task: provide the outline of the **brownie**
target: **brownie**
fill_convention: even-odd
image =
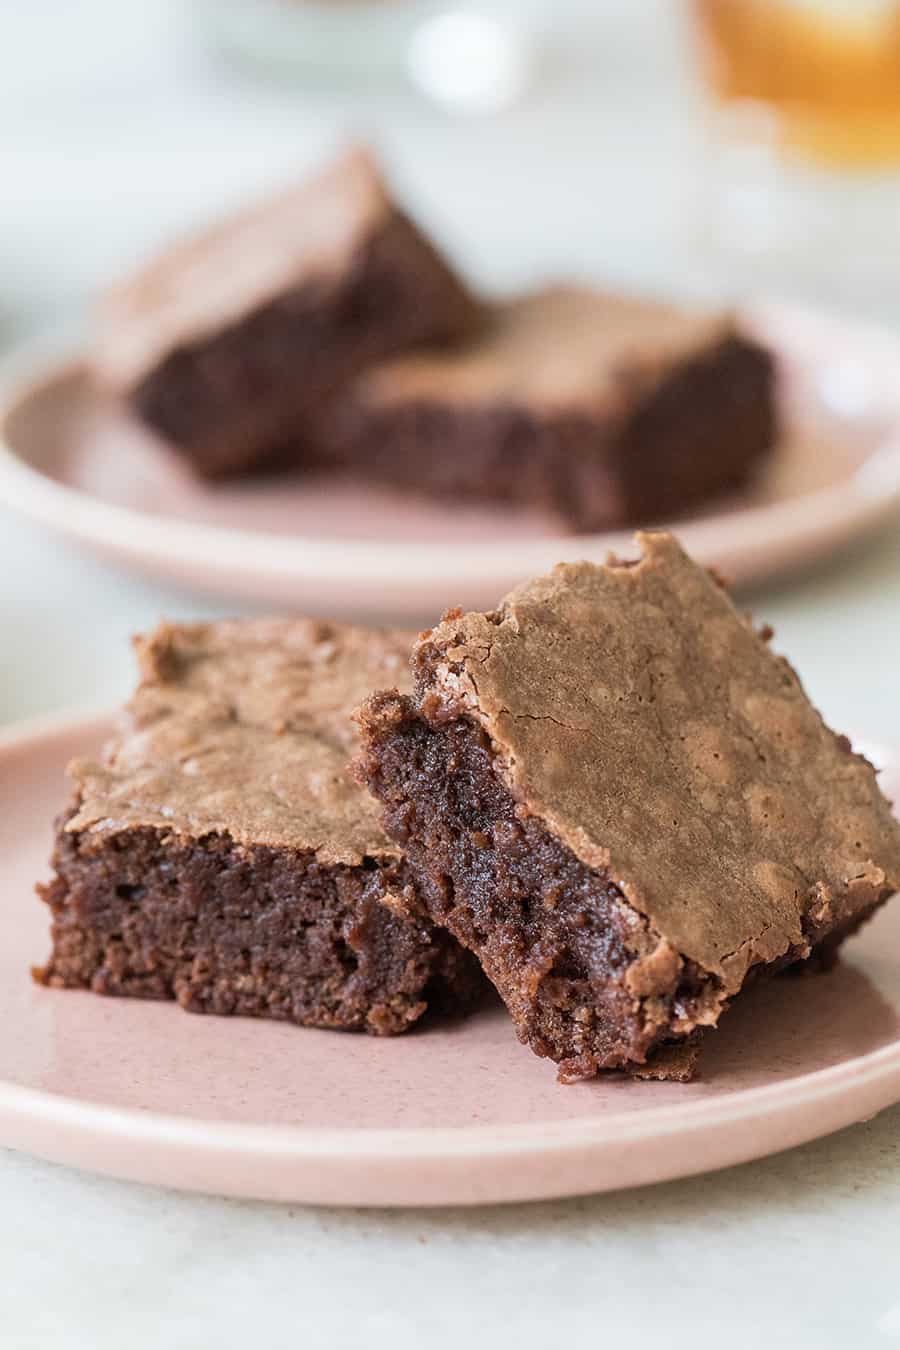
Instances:
[[[674,516],[712,495],[742,484],[773,447],[776,435],[775,374],[772,356],[727,314],[692,312],[663,304],[555,286],[496,308],[482,338],[451,351],[413,354],[381,364],[362,374],[320,412],[311,435],[319,461],[383,482],[449,498],[491,499],[552,510],[568,527],[583,531]]]
[[[432,1004],[461,1011],[475,995],[483,978],[473,958],[448,935],[413,913],[411,869],[379,827],[376,805],[346,772],[355,737],[350,712],[374,683],[404,679],[411,637],[291,620],[250,620],[160,628],[137,644],[142,678],[118,734],[101,761],[72,764],[76,798],[57,828],[53,880],[38,889],[52,911],[52,955],[36,978],[46,985],[177,1001],[189,1011],[262,1016],[313,1026],[391,1034],[407,1030]]]
[[[900,828],[868,762],[823,723],[790,666],[736,609],[716,578],[692,563],[670,535],[638,535],[643,555],[637,563],[568,564],[512,592],[494,613],[450,614],[416,643],[414,693],[378,692],[363,708],[364,746],[357,769],[383,804],[383,825],[419,871],[419,897],[430,917],[474,951],[505,1001],[523,1042],[559,1063],[564,1081],[590,1076],[600,1069],[647,1065],[662,1046],[690,1048],[702,1028],[714,1026],[731,1000],[755,976],[833,949],[900,885]]]
[[[475,323],[478,308],[460,281],[408,217],[394,205],[375,162],[366,151],[356,149],[341,156],[318,176],[169,250],[111,293],[102,312],[93,357],[94,369],[102,383],[124,394],[141,418],[182,452],[200,474],[217,475],[247,469],[265,461],[296,428],[306,409],[368,364],[418,343],[457,338]]]

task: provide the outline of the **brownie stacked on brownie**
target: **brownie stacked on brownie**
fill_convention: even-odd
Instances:
[[[102,311],[93,356],[94,371],[103,383],[124,396],[144,421],[184,453],[196,471],[210,476],[250,469],[267,461],[297,431],[311,407],[368,364],[417,344],[460,338],[477,324],[479,309],[467,290],[409,218],[393,203],[373,158],[361,149],[344,154],[313,179],[166,252],[110,294]]]
[[[646,1065],[664,1046],[691,1046],[752,977],[833,949],[900,885],[900,830],[869,763],[823,723],[786,660],[775,655],[710,574],[693,564],[668,534],[644,534],[638,563],[567,564],[513,592],[494,613],[450,614],[416,643],[414,693],[377,693],[363,709],[364,748],[357,770],[383,804],[383,825],[414,865],[426,914],[472,950],[506,1002],[522,1041],[558,1062],[564,1081],[590,1076],[600,1069]]]
[[[586,530],[676,515],[705,498],[741,484],[773,448],[776,432],[774,363],[769,352],[725,313],[695,312],[659,303],[558,286],[495,308],[481,338],[457,349],[405,355],[363,373],[320,411],[309,437],[320,463],[346,469],[359,476],[450,499],[482,499],[550,509],[571,528]]]
[[[315,1026],[390,1034],[405,1031],[432,1004],[460,1011],[476,995],[484,980],[474,960],[445,932],[434,929],[413,900],[414,880],[402,852],[382,834],[374,801],[346,773],[355,742],[351,711],[375,685],[407,681],[410,635],[294,620],[252,620],[163,627],[137,645],[142,678],[118,735],[101,760],[71,765],[76,797],[58,827],[53,880],[40,890],[52,912],[53,954],[37,976],[44,984],[151,998],[174,998],[191,1011],[263,1016]]]

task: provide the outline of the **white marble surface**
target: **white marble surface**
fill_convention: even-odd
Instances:
[[[0,1345],[11,1350],[234,1346],[451,1347],[462,1342],[540,1347],[571,1337],[574,1344],[789,1346],[796,1350],[900,1343],[900,1108],[830,1140],[724,1173],[629,1194],[502,1210],[387,1214],[280,1208],[177,1195],[101,1180],[0,1151]],[[558,268],[676,288],[721,290],[731,279],[698,252],[694,189],[702,172],[699,124],[670,3],[619,4],[616,19],[585,3],[594,37],[565,70],[548,55],[543,80],[523,108],[489,123],[455,123],[394,91],[368,96],[269,87],[220,71],[190,38],[178,5],[41,2],[0,11],[0,329],[7,337],[55,323],[83,305],[94,285],[160,235],[312,160],[347,127],[373,128],[421,210],[480,276],[509,285]],[[0,723],[67,706],[108,704],[123,697],[132,678],[126,636],[158,619],[229,612],[234,606],[170,592],[78,557],[0,510]],[[873,740],[900,742],[900,527],[812,573],[752,597],[830,719]]]

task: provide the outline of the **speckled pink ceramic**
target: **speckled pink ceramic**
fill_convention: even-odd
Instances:
[[[0,1144],[114,1175],[167,1186],[276,1200],[361,1205],[469,1204],[577,1194],[658,1181],[755,1158],[869,1117],[900,1097],[900,902],[886,908],[846,949],[846,960],[828,977],[777,980],[752,992],[726,1019],[703,1053],[701,1079],[689,1085],[640,1083],[615,1076],[570,1087],[557,1086],[553,1067],[517,1044],[504,1011],[494,1008],[462,1024],[435,1026],[390,1041],[265,1023],[188,1015],[173,1006],[37,988],[27,970],[47,953],[47,917],[31,888],[47,872],[52,818],[66,799],[63,767],[71,756],[94,750],[110,728],[101,718],[32,727],[0,739],[0,854],[4,889],[0,920]],[[900,765],[893,763],[893,786],[900,789]]]
[[[400,616],[430,622],[449,605],[489,608],[513,585],[567,558],[603,558],[610,547],[628,552],[631,533],[560,537],[558,524],[539,515],[494,508],[456,508],[330,479],[270,477],[209,486],[194,480],[179,458],[93,391],[82,363],[56,364],[28,359],[12,381],[0,427],[0,500],[91,550],[169,580],[282,608],[356,617]],[[766,473],[742,497],[710,504],[699,516],[677,522],[677,532],[692,555],[743,583],[830,553],[896,511],[900,501],[900,343],[894,334],[771,304],[748,318],[779,355],[783,440]]]

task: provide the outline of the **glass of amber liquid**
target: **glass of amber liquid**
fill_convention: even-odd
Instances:
[[[894,307],[900,321],[900,0],[689,0],[711,116],[710,172],[704,210],[706,226],[720,242],[749,256],[789,261],[793,277],[812,280],[836,298],[868,304],[877,299]]]

